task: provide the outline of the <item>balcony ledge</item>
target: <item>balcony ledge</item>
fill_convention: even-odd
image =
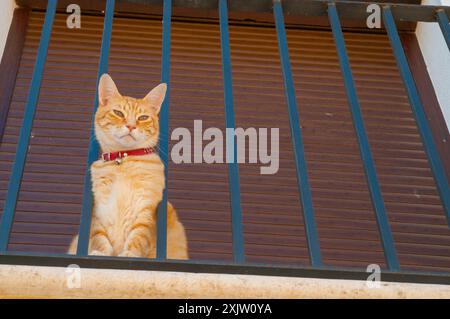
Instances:
[[[450,285],[381,282],[379,288],[369,288],[365,281],[284,277],[247,275],[213,274],[132,270],[88,269],[80,269],[80,288],[68,288],[68,282],[73,284],[78,281],[70,281],[69,277],[72,272],[63,267],[23,266],[15,265],[0,265],[0,298],[450,298]]]

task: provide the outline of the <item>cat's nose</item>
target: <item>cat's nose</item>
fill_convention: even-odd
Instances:
[[[136,129],[136,126],[135,125],[127,124],[126,126],[131,133],[134,129]]]

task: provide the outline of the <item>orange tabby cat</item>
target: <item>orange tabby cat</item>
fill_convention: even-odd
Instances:
[[[165,186],[164,166],[159,156],[155,153],[130,156],[124,158],[119,166],[115,161],[98,160],[92,164],[91,171],[94,199],[94,204],[90,235],[89,254],[94,255],[155,258],[156,252],[156,211]],[[103,152],[113,152],[152,147],[157,145],[159,134],[159,121],[158,116],[166,91],[166,84],[161,84],[156,87],[143,99],[136,99],[120,95],[110,75],[104,74],[99,82],[99,106],[95,118],[95,133]],[[188,259],[187,241],[183,225],[179,221],[175,210],[169,202],[167,208],[167,257],[174,259]],[[75,236],[68,253],[76,253],[78,236]]]

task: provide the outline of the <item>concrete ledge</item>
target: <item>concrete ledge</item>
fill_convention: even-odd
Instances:
[[[380,288],[368,288],[365,281],[278,277],[268,276],[186,273],[130,270],[84,269],[77,270],[73,268],[6,265],[0,265],[0,298],[7,298],[450,298],[450,286],[442,285],[398,283],[381,282]],[[80,283],[80,288],[67,288],[76,283]]]

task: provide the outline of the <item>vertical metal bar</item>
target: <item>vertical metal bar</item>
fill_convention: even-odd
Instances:
[[[4,210],[1,221],[0,230],[0,251],[6,251],[8,246],[9,238],[14,218],[15,210],[21,183],[28,149],[29,141],[37,105],[39,99],[40,91],[51,34],[56,11],[57,0],[49,0],[47,6],[44,24],[42,29],[39,47],[37,55],[34,69],[30,86],[28,100],[26,105],[22,124],[17,145],[15,161],[12,168]]]
[[[163,194],[163,198],[158,207],[157,218],[157,259],[166,259],[167,255],[167,201],[168,195],[167,191],[168,187],[168,150],[169,110],[170,84],[168,87],[164,101],[160,113],[160,141],[159,145],[160,151],[160,156],[164,164],[165,170],[165,177],[166,185]],[[172,0],[164,0],[163,9],[163,23],[162,46],[162,67],[161,82],[169,84],[170,81],[170,72],[171,20]]]
[[[445,11],[442,9],[438,9],[436,12],[436,14],[437,20],[439,24],[446,42],[449,49],[450,51],[450,23]]]
[[[115,0],[107,0],[106,5],[100,58],[98,68],[97,86],[92,117],[92,126],[90,138],[87,165],[87,169],[85,174],[84,185],[82,208],[80,227],[77,250],[77,256],[86,256],[88,253],[89,237],[91,223],[93,203],[93,199],[91,179],[90,168],[91,164],[98,159],[99,153],[99,145],[94,132],[95,114],[98,107],[98,84],[101,76],[108,71],[108,64],[113,22],[115,4]]]
[[[240,192],[239,171],[237,161],[237,151],[236,138],[234,134],[229,134],[235,127],[235,120],[232,85],[232,75],[230,51],[228,23],[228,15],[227,0],[219,0],[219,7],[220,25],[222,60],[222,67],[224,91],[224,97],[227,133],[227,159],[231,160],[229,163],[229,187],[231,203],[232,223],[233,253],[235,263],[243,263],[245,259],[243,232],[242,216],[240,200]],[[229,158],[229,146],[233,146],[233,157]]]
[[[431,133],[416,86],[411,72],[399,37],[391,10],[389,6],[383,6],[383,19],[399,69],[401,75],[407,92],[410,103],[421,137],[433,174],[440,196],[442,202],[449,226],[450,226],[450,191],[448,182]]]
[[[346,49],[345,43],[335,3],[328,3],[328,15],[334,38],[339,59],[347,95],[348,101],[359,146],[360,153],[363,164],[368,185],[381,239],[388,268],[393,271],[399,271],[400,267],[395,248],[394,241],[391,231],[382,194],[380,188],[370,147],[363,120],[350,65]]]
[[[319,267],[322,265],[322,261],[312,201],[312,197],[307,172],[307,166],[305,158],[304,149],[302,138],[302,134],[299,121],[299,117],[292,74],[286,35],[282,8],[280,0],[274,0],[274,15],[278,39],[280,59],[283,73],[286,99],[288,108],[292,142],[294,151],[298,185],[302,206],[305,228],[309,250],[309,253],[312,266]]]

